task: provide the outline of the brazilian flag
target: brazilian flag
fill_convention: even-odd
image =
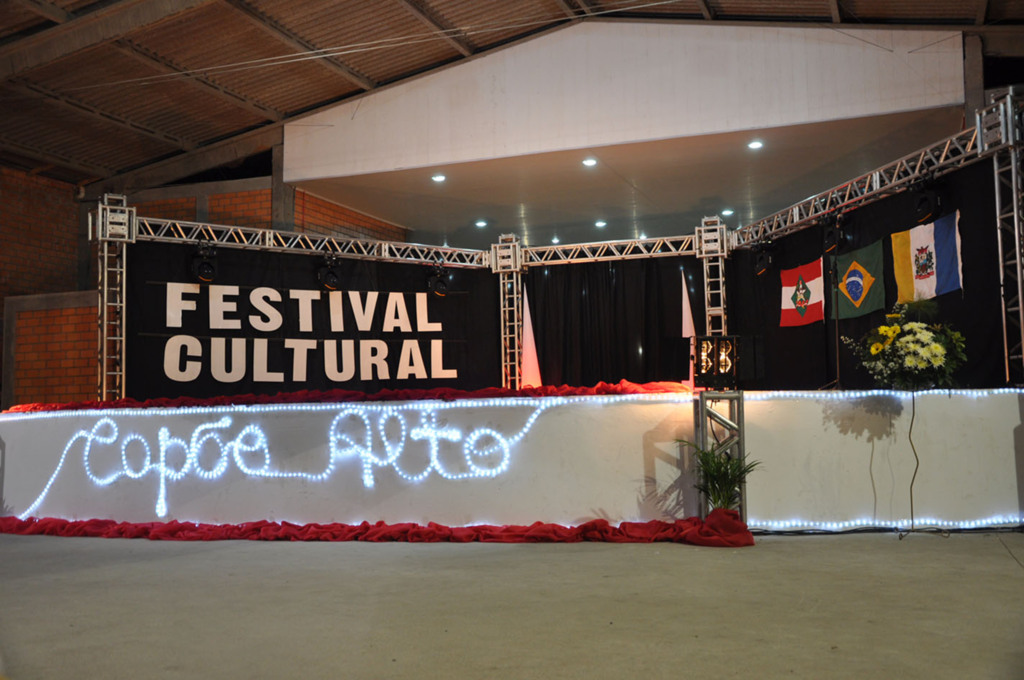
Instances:
[[[840,319],[858,317],[883,308],[885,299],[882,267],[883,259],[882,241],[880,240],[870,245],[833,258],[833,268],[838,278],[838,304],[833,311],[833,318],[837,313]]]

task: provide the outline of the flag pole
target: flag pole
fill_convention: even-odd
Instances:
[[[834,218],[834,222],[826,226],[825,230],[834,229],[833,239],[830,244],[823,236],[823,256],[828,258],[829,262],[828,268],[832,295],[832,307],[834,338],[834,355],[835,377],[822,388],[830,388],[841,389],[840,364],[839,354],[840,346],[838,305],[839,301],[837,258],[829,254],[837,250],[839,245],[842,241],[842,213],[837,213]],[[826,332],[825,342],[827,355],[828,340]]]

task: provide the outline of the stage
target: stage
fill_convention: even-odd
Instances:
[[[0,414],[4,514],[23,518],[102,519],[134,523],[179,521],[218,525],[265,521],[296,524],[433,523],[447,526],[555,524],[574,527],[599,519],[612,525],[653,520],[674,521],[699,514],[693,465],[681,440],[693,439],[693,396],[686,391],[549,396],[92,409]],[[744,398],[747,457],[762,462],[747,481],[746,518],[752,531],[936,528],[950,529],[1020,525],[1024,514],[1024,393],[1014,389],[917,393],[869,392],[746,392]]]

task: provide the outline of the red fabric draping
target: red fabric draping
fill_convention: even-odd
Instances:
[[[518,543],[602,541],[620,543],[647,543],[660,541],[717,547],[740,547],[754,545],[753,536],[734,510],[715,509],[704,522],[696,517],[673,521],[625,522],[615,526],[605,520],[597,519],[572,527],[539,522],[528,525],[476,525],[461,527],[449,527],[431,522],[426,525],[411,523],[312,524],[300,525],[284,522],[259,521],[230,525],[199,524],[174,521],[167,522],[133,523],[96,519],[78,521],[50,518],[20,520],[14,517],[0,517],[0,533],[24,535],[45,535],[70,537],[143,538],[154,540],[246,540],[416,542],[485,542]]]
[[[39,403],[16,405],[4,412],[38,412],[45,411],[144,408],[164,408],[290,403],[441,400],[448,401],[513,397],[593,396],[598,395],[672,393],[689,392],[689,388],[681,383],[659,382],[640,384],[622,381],[614,384],[601,382],[591,387],[551,386],[530,387],[517,390],[510,390],[496,387],[470,391],[447,388],[386,390],[370,393],[339,389],[324,391],[308,390],[270,395],[234,395],[200,399],[188,397],[151,399],[143,401],[132,399],[59,403]]]

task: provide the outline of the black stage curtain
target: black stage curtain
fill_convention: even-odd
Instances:
[[[703,277],[699,262],[694,258],[675,257],[653,259],[579,263],[530,268],[524,278],[544,384],[588,386],[601,382],[627,380],[632,382],[669,381],[685,379],[689,374],[689,342],[682,339],[682,279],[685,271],[694,316],[698,329],[703,326]]]
[[[772,243],[773,266],[761,276],[754,275],[754,253],[749,250],[736,251],[727,262],[727,279],[729,332],[758,345],[757,364],[752,370],[748,365],[742,386],[747,389],[813,389],[829,386],[852,390],[875,387],[848,347],[836,343],[836,336],[858,339],[867,331],[884,322],[884,314],[896,304],[896,284],[893,276],[890,234],[918,226],[916,211],[919,193],[907,191],[844,213],[844,226],[849,239],[837,251],[848,252],[882,239],[886,298],[884,310],[837,323],[831,319],[835,279],[828,270],[828,257],[824,260],[826,321],[806,326],[779,328],[781,289],[779,271],[802,265],[823,254],[823,228],[813,226]],[[953,326],[965,336],[968,361],[955,376],[961,387],[997,387],[1005,385],[997,232],[995,217],[992,163],[983,161],[935,180],[930,186],[942,199],[940,216],[959,210],[963,276],[963,289],[934,298],[940,311],[935,321]]]

